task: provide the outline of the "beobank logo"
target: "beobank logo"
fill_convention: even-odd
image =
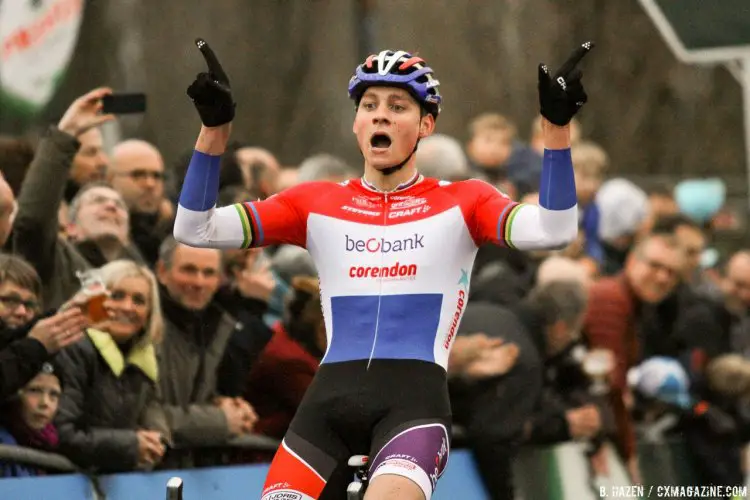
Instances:
[[[345,234],[346,246],[346,251],[350,252],[354,251],[360,253],[366,252],[371,253],[391,253],[424,248],[423,242],[424,236],[416,233],[412,237],[397,239],[374,238],[364,239],[354,239]]]
[[[390,266],[351,266],[349,270],[349,277],[354,278],[385,278],[408,279],[415,279],[418,268],[416,264],[401,264],[398,262]]]

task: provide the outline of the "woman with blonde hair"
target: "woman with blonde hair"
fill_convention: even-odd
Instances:
[[[152,467],[160,461],[170,440],[166,418],[157,400],[158,368],[154,345],[160,340],[164,328],[156,279],[150,270],[131,261],[117,260],[107,264],[97,271],[107,290],[107,296],[103,303],[105,318],[87,331],[83,340],[61,352],[57,360],[63,371],[66,387],[62,397],[56,423],[59,433],[59,451],[82,467],[94,467],[101,472],[116,472]],[[86,296],[79,294],[67,307],[84,307]]]

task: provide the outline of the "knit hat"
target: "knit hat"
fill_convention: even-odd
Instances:
[[[632,235],[637,232],[648,213],[648,198],[645,192],[633,183],[625,179],[617,178],[604,182],[598,192],[595,200],[600,212],[599,234],[601,239],[606,242],[612,241],[622,236]]]

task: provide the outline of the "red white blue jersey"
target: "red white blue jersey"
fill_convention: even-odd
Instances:
[[[292,244],[308,249],[318,269],[328,345],[323,363],[378,359],[412,359],[433,362],[447,369],[448,356],[468,297],[469,281],[478,246],[489,243],[527,249],[560,248],[577,237],[577,211],[570,150],[546,152],[541,192],[539,205],[518,204],[484,181],[472,180],[453,183],[417,176],[392,193],[379,192],[360,179],[340,183],[314,182],[301,184],[262,201],[243,203],[216,209],[219,158],[195,152],[183,189],[175,223],[175,238],[191,246],[223,248]],[[556,191],[546,186],[564,186]]]
[[[470,275],[478,246],[484,243],[508,244],[507,227],[519,205],[486,183],[475,180],[451,183],[420,177],[412,185],[390,194],[372,191],[358,179],[341,183],[308,183],[281,193],[265,201],[239,204],[243,228],[253,246],[287,243],[305,247],[314,259],[319,275],[328,346],[323,363],[379,358],[424,360],[447,366],[448,354],[467,299]]]

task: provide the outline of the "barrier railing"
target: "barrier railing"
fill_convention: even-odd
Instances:
[[[4,445],[0,444],[0,461],[4,462],[15,463],[32,466],[46,471],[50,471],[68,473],[79,472],[80,470],[76,465],[64,456],[57,454],[19,446]]]

